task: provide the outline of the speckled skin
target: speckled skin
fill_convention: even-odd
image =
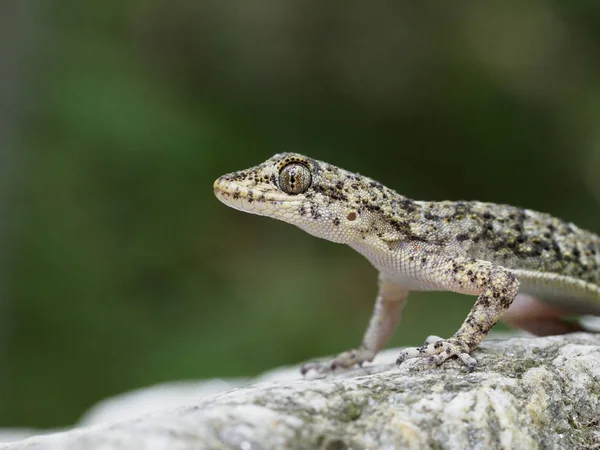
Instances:
[[[600,237],[547,214],[505,205],[468,201],[423,202],[411,200],[371,179],[298,154],[285,153],[276,155],[256,167],[222,176],[214,184],[215,195],[224,203],[239,210],[279,219],[297,226],[313,235],[350,246],[365,256],[379,271],[380,288],[371,320],[360,347],[343,353],[324,363],[308,363],[302,369],[323,372],[372,360],[396,329],[408,292],[412,290],[445,290],[478,296],[474,306],[459,330],[449,339],[429,338],[423,347],[405,349],[398,358],[399,364],[408,359],[417,358],[429,365],[440,364],[451,356],[457,356],[471,369],[477,364],[470,354],[499,319],[541,335],[562,333],[578,329],[577,323],[564,321],[561,317],[570,313],[600,315]]]

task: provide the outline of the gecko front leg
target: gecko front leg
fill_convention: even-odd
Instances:
[[[303,365],[301,369],[302,375],[312,370],[322,374],[330,372],[338,368],[347,368],[367,362],[371,362],[379,351],[385,346],[395,331],[400,320],[402,310],[406,300],[408,292],[405,288],[387,279],[384,275],[379,273],[379,291],[371,318],[360,347],[344,352],[325,362],[310,362]]]
[[[423,359],[427,365],[438,365],[453,356],[457,356],[467,367],[470,372],[476,364],[476,360],[469,355],[479,344],[508,308],[518,293],[519,283],[515,274],[508,269],[494,264],[488,261],[459,257],[446,259],[441,262],[433,262],[420,270],[420,275],[430,282],[437,283],[442,289],[467,294],[476,294],[478,297],[471,311],[457,332],[449,339],[428,340],[423,347],[408,348],[401,352],[397,360],[397,364],[401,364],[408,359],[416,358]]]

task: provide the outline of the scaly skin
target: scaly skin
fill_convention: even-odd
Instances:
[[[277,219],[293,224],[315,236],[350,246],[366,257],[379,271],[380,288],[371,320],[360,347],[343,353],[324,363],[307,363],[302,371],[315,370],[322,373],[372,360],[396,329],[408,292],[412,290],[444,290],[478,296],[475,304],[459,330],[449,339],[429,338],[423,347],[405,349],[398,358],[398,363],[417,357],[427,365],[437,365],[456,355],[471,370],[477,362],[470,355],[499,319],[539,335],[558,334],[580,329],[577,323],[564,321],[561,317],[570,313],[600,315],[600,237],[547,214],[511,206],[469,201],[424,202],[411,200],[371,179],[298,154],[284,153],[274,156],[256,167],[222,176],[213,185],[218,200],[236,209]]]

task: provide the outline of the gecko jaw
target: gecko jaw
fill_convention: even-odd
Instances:
[[[249,213],[273,217],[277,217],[279,212],[292,208],[302,202],[301,196],[296,196],[292,197],[287,194],[273,190],[265,190],[257,188],[249,188],[238,182],[230,181],[228,174],[216,180],[213,185],[215,196],[223,203],[235,209]]]

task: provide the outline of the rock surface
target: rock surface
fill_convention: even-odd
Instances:
[[[244,449],[409,449],[600,449],[600,335],[578,333],[566,336],[542,338],[516,338],[484,342],[475,355],[480,365],[469,375],[457,361],[451,361],[434,370],[419,370],[413,366],[397,369],[392,362],[399,350],[387,351],[376,359],[377,364],[321,379],[301,380],[296,368],[267,374],[252,385],[221,391],[243,383],[240,379],[228,384],[190,384],[160,388],[169,392],[162,402],[156,388],[105,403],[86,416],[87,423],[105,422],[58,433],[29,438],[0,447],[13,450],[70,449]],[[141,411],[153,413],[136,417]]]

